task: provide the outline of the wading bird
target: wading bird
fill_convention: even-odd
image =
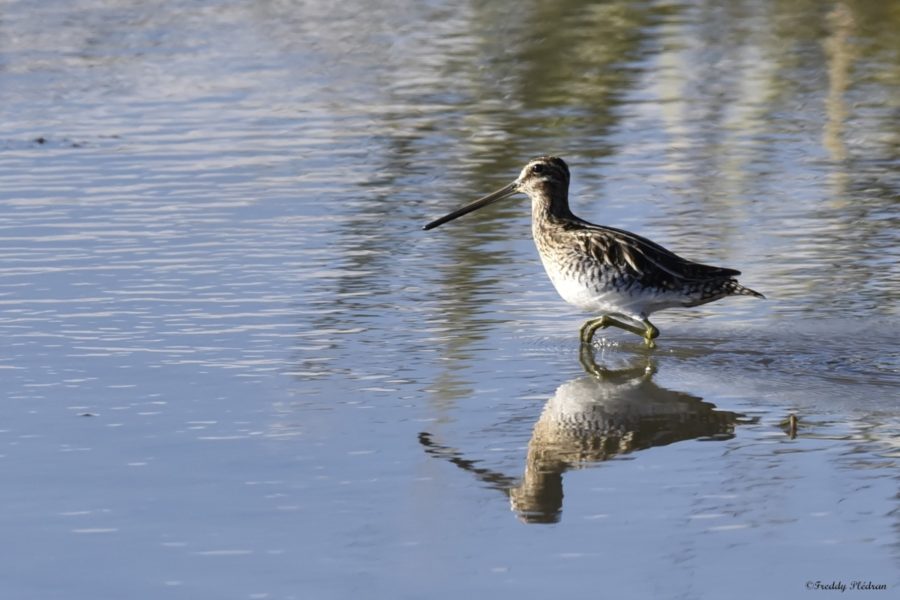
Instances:
[[[574,215],[568,205],[569,169],[561,157],[543,156],[530,161],[515,180],[506,186],[424,226],[428,230],[517,193],[525,193],[532,200],[532,227],[533,237],[545,270],[559,294],[566,301],[584,310],[601,315],[585,322],[580,331],[581,344],[590,344],[596,331],[610,326],[618,327],[643,337],[651,348],[660,331],[648,320],[653,312],[674,307],[693,307],[734,295],[765,297],[761,294],[741,285],[737,280],[740,271],[692,262],[643,237],[620,229],[592,224]]]

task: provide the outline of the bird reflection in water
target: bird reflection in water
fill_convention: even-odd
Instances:
[[[457,450],[437,443],[428,432],[419,433],[419,440],[428,454],[446,460],[471,473],[487,485],[508,495],[513,509],[525,523],[554,523],[560,520],[563,502],[563,474],[570,469],[577,469],[630,452],[690,439],[724,440],[733,438],[735,424],[751,421],[737,413],[717,410],[714,405],[690,394],[661,388],[653,380],[655,366],[644,357],[640,366],[612,370],[597,366],[589,347],[581,352],[581,362],[588,375],[562,384],[548,401],[534,427],[528,447],[524,473],[519,479],[479,466],[479,461],[469,459]]]

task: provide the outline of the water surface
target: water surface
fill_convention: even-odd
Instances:
[[[0,432],[0,513],[5,536],[0,589],[9,598],[396,598],[584,594],[652,598],[794,598],[818,580],[898,585],[898,473],[900,112],[900,11],[891,3],[802,1],[383,3],[80,0],[75,2],[0,2],[0,386],[5,410]],[[606,332],[590,357],[579,356],[577,331],[585,315],[559,300],[535,256],[526,201],[504,203],[427,233],[422,224],[509,181],[529,157],[547,152],[565,156],[573,172],[572,207],[583,218],[644,234],[691,259],[741,269],[743,282],[767,295],[767,302],[741,298],[656,316],[662,335],[654,352],[623,332]]]

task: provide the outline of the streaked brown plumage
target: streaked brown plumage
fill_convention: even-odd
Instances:
[[[736,279],[740,271],[707,265],[686,260],[647,238],[619,229],[592,224],[574,215],[568,206],[569,169],[561,158],[543,155],[530,161],[514,182],[499,190],[426,225],[424,229],[430,229],[518,192],[526,193],[532,199],[532,230],[535,243],[545,269],[558,292],[569,303],[602,316],[586,322],[581,331],[582,342],[589,343],[597,329],[616,326],[643,336],[650,345],[659,332],[647,319],[653,312],[672,307],[691,307],[714,301],[730,295],[765,296],[740,284]]]

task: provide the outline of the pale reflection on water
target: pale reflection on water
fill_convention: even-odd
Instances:
[[[109,597],[147,589],[146,597],[391,597],[555,594],[595,588],[642,597],[793,597],[809,578],[896,580],[900,259],[897,208],[900,197],[900,10],[891,2],[801,0],[428,3],[78,0],[64,3],[2,2],[0,41],[0,389],[6,401],[0,440],[4,527],[16,546],[0,568],[4,597],[51,599],[97,597],[97,564]],[[556,297],[533,250],[525,202],[504,204],[432,233],[418,230],[428,219],[507,182],[530,156],[560,153],[573,169],[573,211],[589,220],[636,231],[696,260],[741,269],[743,282],[769,296],[766,302],[736,300],[659,315],[660,347],[650,356],[626,334],[610,333],[597,350],[599,368],[621,373],[586,377],[579,363],[576,334],[583,316]],[[525,521],[557,521],[552,527],[523,526],[490,487],[508,492]],[[767,573],[758,586],[734,587],[735,573]],[[796,439],[784,431],[788,414],[800,415]]]

